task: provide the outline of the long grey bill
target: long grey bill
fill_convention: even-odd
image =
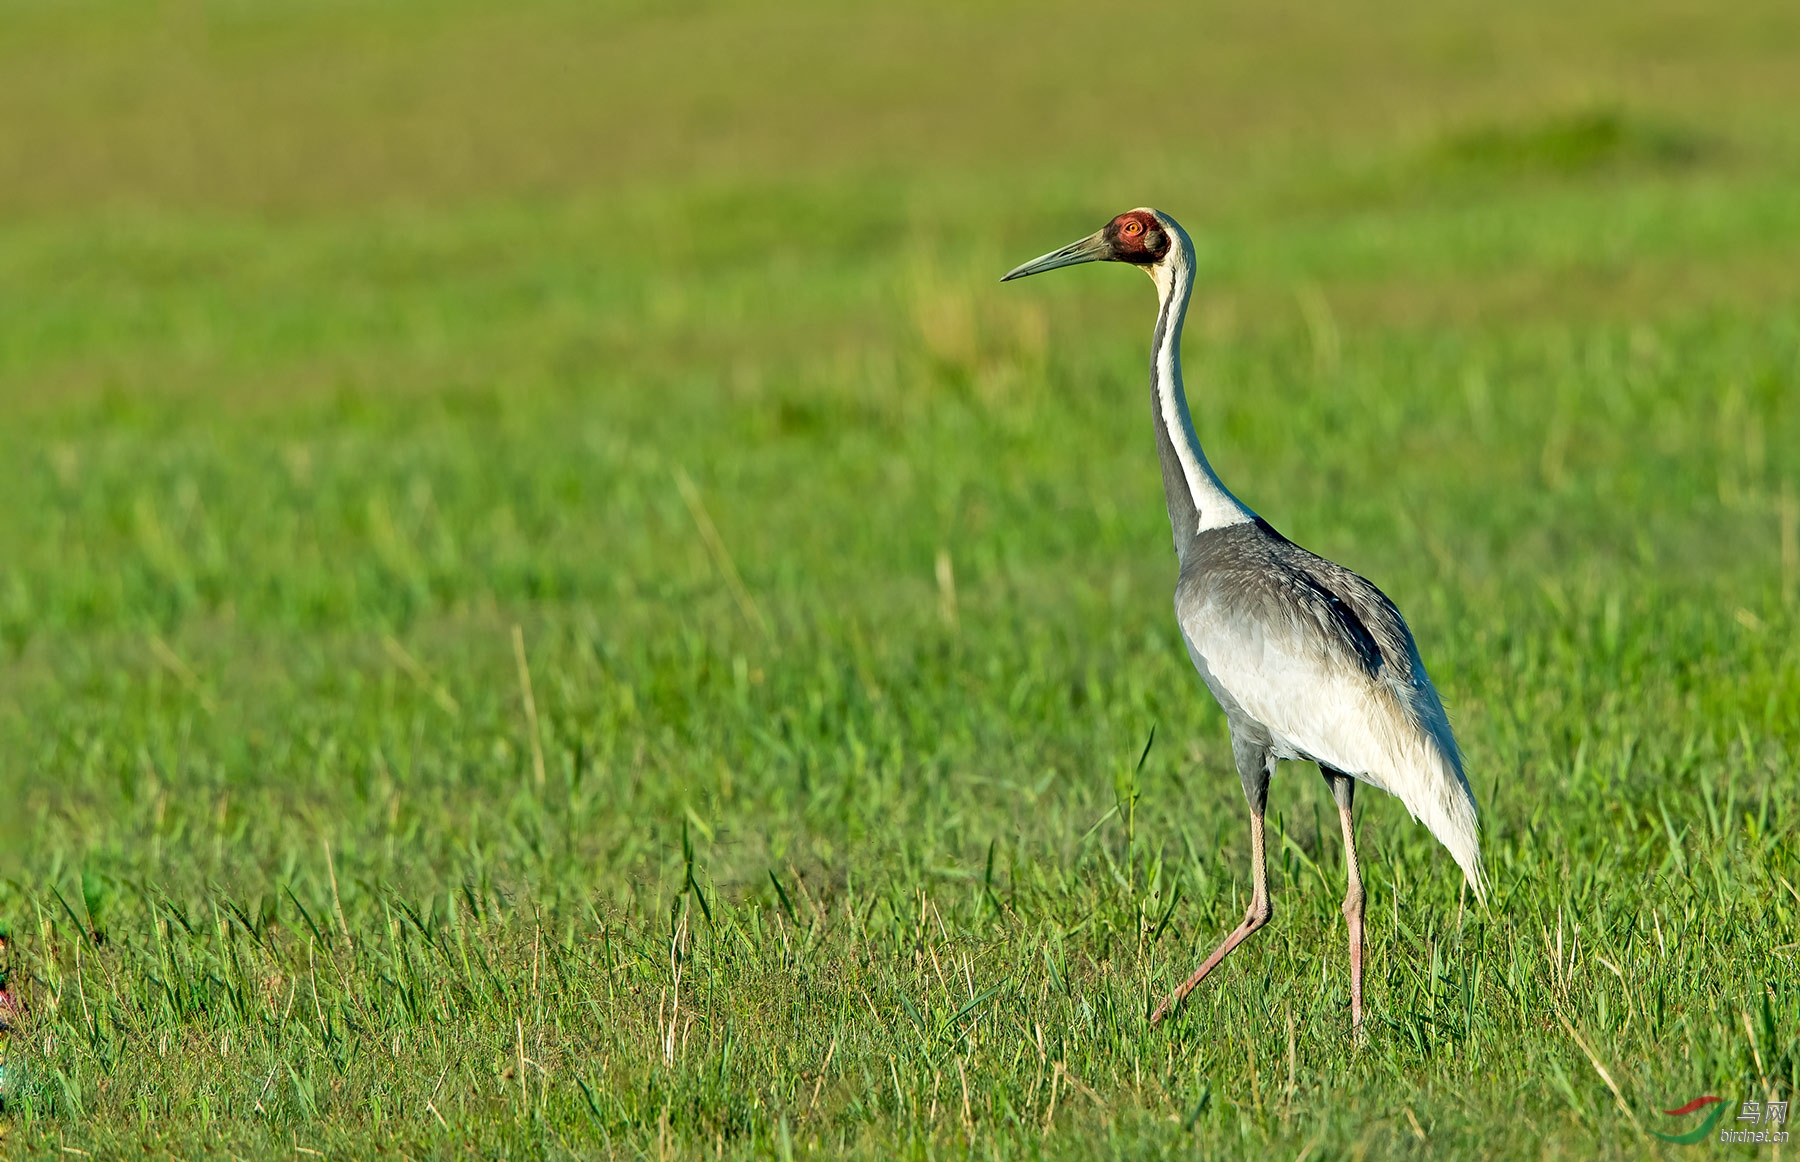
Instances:
[[[1067,266],[1106,259],[1111,251],[1101,231],[1097,233],[1023,264],[1003,276],[1003,282]]]

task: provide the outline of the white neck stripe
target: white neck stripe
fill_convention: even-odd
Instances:
[[[1197,512],[1197,532],[1253,521],[1256,515],[1227,490],[1212,469],[1200,445],[1187,404],[1180,368],[1181,335],[1194,277],[1192,244],[1182,229],[1166,217],[1161,221],[1176,243],[1167,259],[1150,271],[1158,287],[1160,316],[1157,331],[1161,343],[1153,353],[1153,373],[1160,412]]]

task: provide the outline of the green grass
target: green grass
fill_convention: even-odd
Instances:
[[[1800,164],[1790,6],[1738,6],[1697,23],[1675,7],[1426,9],[1329,18],[1223,8],[1168,16],[1179,70],[1092,50],[1120,31],[1099,10],[646,8],[537,4],[504,21],[472,5],[2,6],[0,125],[0,976],[19,1009],[0,1038],[0,1154],[638,1157],[1681,1156],[1655,1137],[1697,1124],[1659,1113],[1698,1095],[1786,1098],[1800,1075],[1800,810],[1792,799],[1800,753]],[[1468,754],[1496,896],[1475,908],[1436,841],[1375,792],[1358,805],[1370,918],[1368,1038],[1350,1040],[1337,830],[1316,772],[1284,767],[1271,794],[1276,920],[1159,1029],[1145,1015],[1243,913],[1248,832],[1223,720],[1192,672],[1169,614],[1173,569],[1142,381],[1153,300],[1136,274],[1096,267],[999,288],[997,274],[1147,200],[1183,217],[1201,252],[1186,358],[1198,429],[1224,479],[1282,531],[1373,578],[1406,610]]]

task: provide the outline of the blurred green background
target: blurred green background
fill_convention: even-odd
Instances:
[[[1643,1153],[1686,1092],[1777,1091],[1795,1074],[1793,764],[1799,747],[1800,9],[1791,4],[969,5],[0,2],[0,974],[26,1010],[5,1050],[3,1148],[283,1151],[564,1154],[1317,1153]],[[1182,654],[1168,605],[1173,569],[1142,383],[1153,300],[1137,276],[1101,267],[999,288],[999,273],[1145,203],[1180,217],[1200,251],[1186,357],[1197,428],[1224,480],[1279,530],[1373,578],[1406,610],[1466,747],[1500,893],[1493,913],[1466,915],[1449,860],[1390,800],[1363,796],[1371,918],[1371,1047],[1347,1044],[1336,841],[1310,770],[1281,777],[1277,923],[1171,1033],[1146,1030],[1142,1011],[1238,918],[1248,858],[1224,725]],[[663,1010],[677,968],[714,982],[678,1052]]]

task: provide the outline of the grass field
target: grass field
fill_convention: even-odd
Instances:
[[[141,1157],[1682,1157],[1688,1099],[1787,1100],[1800,1075],[1800,132],[1800,15],[1791,4],[1309,6],[829,5],[0,2],[0,1022],[0,1155]],[[1359,800],[1370,921],[1368,1038],[1349,1038],[1340,842],[1318,774],[1289,765],[1270,795],[1276,920],[1161,1028],[1145,1015],[1243,913],[1248,831],[1223,719],[1190,669],[1170,613],[1174,573],[1143,385],[1153,297],[1137,275],[1094,267],[1000,288],[998,274],[1147,201],[1179,216],[1196,238],[1202,275],[1185,351],[1197,426],[1224,480],[1285,534],[1370,576],[1405,609],[1466,749],[1496,891],[1487,909],[1463,898],[1451,859],[1387,797]]]

